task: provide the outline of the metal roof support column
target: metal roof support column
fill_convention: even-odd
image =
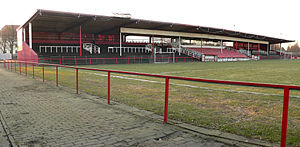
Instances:
[[[153,58],[155,53],[154,52],[154,35],[152,35],[152,54]]]
[[[80,25],[80,56],[82,56],[82,30]]]
[[[203,48],[202,43],[203,45],[203,39],[201,37],[201,53],[203,53]]]
[[[120,40],[119,38],[120,44],[120,56],[122,56],[122,33],[120,31]]]
[[[280,45],[280,56],[282,53],[281,54],[282,51],[281,42]]]
[[[23,41],[26,42],[26,28],[24,26],[23,31]]]
[[[260,44],[258,44],[258,57],[260,61]]]
[[[29,47],[32,48],[32,23],[29,23]]]
[[[248,44],[248,53],[247,53],[249,56],[249,41]]]
[[[269,46],[271,45],[267,44],[267,55],[269,55]]]
[[[179,55],[181,55],[181,39],[180,35],[178,40],[179,48]]]
[[[221,55],[223,52],[222,53],[223,48],[223,41],[221,39]]]

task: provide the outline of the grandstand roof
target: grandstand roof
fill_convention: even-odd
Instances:
[[[106,34],[119,33],[121,27],[131,28],[152,30],[169,31],[189,33],[207,34],[214,35],[224,36],[229,37],[242,38],[269,42],[271,44],[280,43],[295,42],[292,40],[288,40],[277,38],[259,35],[240,32],[235,31],[216,28],[199,26],[193,25],[189,25],[176,23],[155,21],[139,19],[117,17],[113,16],[93,15],[89,14],[75,13],[54,11],[50,10],[46,10],[38,9],[37,12],[21,27],[27,26],[30,21],[33,27],[33,32],[61,32],[78,33],[79,26],[82,26],[82,30],[86,33]]]

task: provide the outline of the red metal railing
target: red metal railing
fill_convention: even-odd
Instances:
[[[66,58],[46,58],[38,59],[39,64],[40,63],[44,63],[49,62],[47,63],[61,64],[59,65],[66,64],[72,64],[76,65],[81,64],[78,62],[84,62],[84,66],[85,65],[91,64],[89,65],[96,64],[137,64],[148,63],[152,63],[154,59],[154,57],[128,57],[108,58],[83,58],[73,57],[70,57]],[[190,62],[199,61],[198,59],[191,57],[156,57],[156,62]],[[31,59],[27,59],[24,61],[32,62],[32,60]]]
[[[29,62],[22,61],[4,60],[4,67],[12,71],[12,64],[16,64],[19,63],[21,68],[21,64],[25,64],[25,72],[27,77],[27,64],[31,64],[33,67],[36,65],[42,65],[43,77],[43,82],[44,80],[44,67],[45,65],[49,66],[52,66],[56,67],[56,86],[58,86],[58,67],[62,67],[67,68],[76,69],[76,91],[78,94],[78,87],[79,83],[78,82],[78,69],[83,70],[96,71],[107,72],[108,76],[108,104],[110,104],[110,85],[111,83],[110,78],[111,78],[110,74],[113,73],[126,74],[144,76],[154,77],[161,78],[165,78],[165,97],[164,118],[164,122],[167,123],[168,119],[168,108],[169,86],[169,80],[172,79],[201,82],[211,83],[222,84],[234,85],[249,86],[260,87],[275,88],[284,89],[283,110],[282,120],[281,141],[281,147],[285,147],[286,145],[287,122],[288,118],[289,96],[289,91],[292,89],[296,90],[300,90],[300,86],[275,84],[259,83],[246,82],[232,81],[215,80],[205,79],[195,78],[183,77],[173,76],[161,75],[142,73],[133,72],[121,71],[114,70],[96,69],[81,67],[71,66],[52,64],[41,63]],[[34,68],[33,69],[33,74],[34,72]],[[34,79],[34,74],[33,77]]]

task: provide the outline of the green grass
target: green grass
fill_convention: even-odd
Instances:
[[[223,131],[277,143],[280,141],[281,122],[281,118],[283,98],[283,90],[266,88],[202,83],[176,80],[170,79],[170,85],[169,108],[169,118],[181,121],[203,127],[217,129]],[[104,69],[120,70],[138,72],[201,78],[210,79],[242,81],[281,84],[300,85],[300,61],[282,60],[270,60],[268,61],[232,62],[222,63],[187,63],[165,64],[142,64],[120,65],[89,65],[84,67]],[[149,77],[116,74],[112,73],[111,84],[111,98],[116,101],[139,108],[155,112],[156,114],[163,115],[164,105],[164,79]],[[79,90],[104,98],[107,98],[107,73],[103,72],[79,71]],[[294,146],[300,146],[300,98],[296,98],[290,97],[287,143]],[[59,82],[61,85],[68,86],[75,89],[75,70],[60,68],[59,73]],[[46,80],[55,81],[55,68],[51,67],[46,67],[45,74]],[[223,90],[250,91],[276,95],[266,95],[232,92]],[[41,68],[37,67],[35,71],[35,75],[41,77]],[[291,95],[300,96],[300,91],[295,91],[291,90]],[[190,87],[179,85],[177,84],[184,84],[195,87]],[[28,74],[31,74],[31,68],[28,68]],[[140,80],[148,80],[152,82],[144,82]],[[210,89],[196,88],[196,87],[205,87]],[[134,80],[128,78],[139,79]]]

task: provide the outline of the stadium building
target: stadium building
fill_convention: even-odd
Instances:
[[[229,30],[207,27],[174,23],[154,21],[138,19],[133,19],[129,14],[125,15],[105,16],[53,11],[40,9],[26,22],[17,29],[18,51],[18,60],[31,60],[37,62],[45,62],[65,64],[92,64],[121,63],[154,63],[177,62],[204,61],[234,61],[257,60],[267,58],[292,58],[283,53],[280,47],[276,49],[275,44],[281,45],[283,43],[293,42],[292,40],[288,40],[277,38],[246,33]]]

